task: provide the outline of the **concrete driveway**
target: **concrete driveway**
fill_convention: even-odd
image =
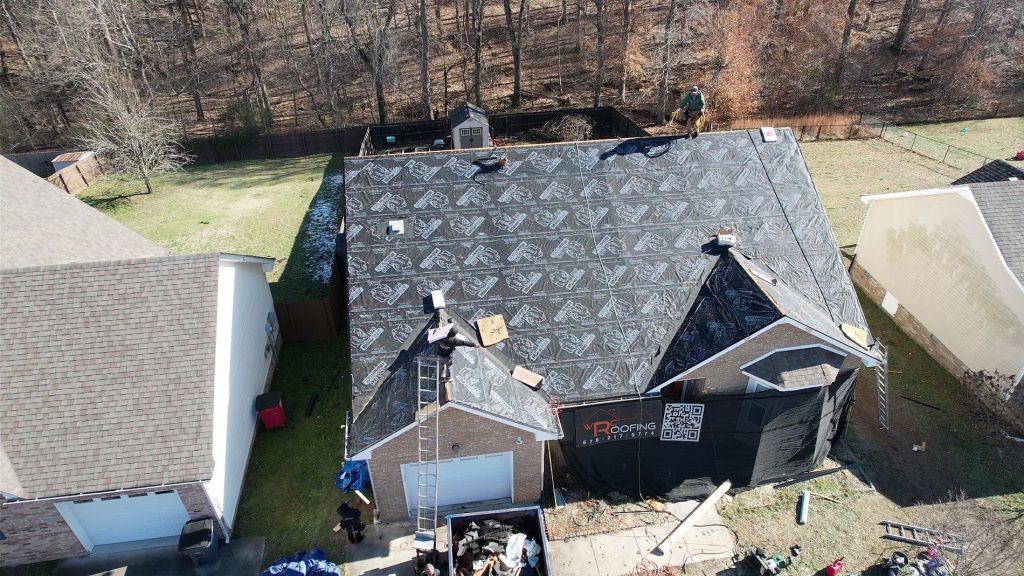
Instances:
[[[204,572],[197,572],[189,559],[178,552],[176,546],[103,554],[95,554],[87,557],[67,559],[60,562],[55,571],[55,576],[195,576],[199,574],[215,574],[219,576],[257,576],[260,572],[265,542],[265,538],[244,538],[233,540],[222,547],[219,565]]]

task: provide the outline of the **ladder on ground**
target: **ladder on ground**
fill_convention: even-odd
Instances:
[[[417,360],[417,439],[418,459],[417,466],[416,531],[414,537],[413,546],[416,550],[429,551],[436,549],[436,532],[438,509],[439,411],[439,385],[442,379],[441,368],[437,356],[419,356]]]
[[[899,542],[913,544],[925,547],[935,546],[958,554],[963,552],[963,537],[940,531],[886,520],[879,523],[885,528],[885,533],[882,538]]]
[[[880,355],[879,362],[875,369],[877,397],[877,420],[880,427],[884,429],[887,435],[891,434],[889,390],[889,384],[888,353],[887,349],[881,342],[876,340],[876,349]]]

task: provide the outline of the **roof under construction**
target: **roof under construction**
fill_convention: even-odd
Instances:
[[[824,211],[792,131],[778,130],[779,142],[765,143],[754,130],[703,135],[694,140],[671,137],[585,142],[345,159],[345,182],[353,402],[357,433],[360,419],[374,418],[373,398],[393,379],[395,362],[430,315],[424,301],[432,290],[443,290],[449,311],[471,323],[482,317],[503,314],[511,338],[486,350],[502,359],[503,369],[521,365],[545,377],[542,391],[565,402],[621,397],[648,391],[784,316],[832,339],[845,340],[840,324],[866,329],[864,317]],[[727,250],[714,241],[723,226],[734,230],[737,246]],[[366,435],[365,443],[381,438],[387,427]]]

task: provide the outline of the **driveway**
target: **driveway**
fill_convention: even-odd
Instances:
[[[107,554],[94,554],[88,557],[67,559],[60,562],[55,571],[54,576],[195,576],[199,574],[216,574],[220,576],[257,576],[260,571],[265,542],[265,538],[245,538],[233,540],[222,547],[219,567],[203,572],[197,572],[189,559],[178,552],[176,547],[155,548]]]

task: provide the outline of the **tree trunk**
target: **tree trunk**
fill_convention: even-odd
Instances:
[[[601,104],[601,92],[604,81],[604,52],[605,30],[604,24],[605,12],[605,0],[593,0],[596,8],[595,21],[595,25],[597,34],[596,43],[596,68],[594,77],[593,96],[593,106],[598,108]]]
[[[33,66],[31,61],[28,57],[20,36],[18,33],[18,27],[12,13],[10,12],[7,0],[0,0],[0,10],[2,10],[4,18],[16,48],[29,71],[33,71]]]
[[[430,86],[428,60],[429,44],[429,38],[427,14],[427,0],[419,0],[419,9],[420,61],[419,65],[420,69],[420,97],[423,117],[427,119],[432,119],[433,117],[430,95]]]
[[[146,194],[153,194],[153,186],[151,177],[147,170],[141,170],[142,176],[146,190]]]
[[[784,8],[784,4],[783,0],[774,0],[773,11],[773,15],[772,13],[773,20],[777,21],[781,18]]]
[[[631,35],[632,19],[632,0],[623,0],[623,45],[621,82],[620,91],[620,102],[625,103],[627,89],[628,65]]]
[[[848,8],[846,23],[844,29],[840,50],[838,57],[834,75],[837,86],[842,85],[844,71],[848,52],[850,39],[854,20],[857,8],[858,0],[850,0]]]
[[[669,6],[663,31],[663,37],[661,49],[661,76],[659,84],[657,113],[659,123],[666,123],[666,111],[668,90],[669,74],[669,66],[671,43],[671,36],[678,0],[669,0]]]
[[[473,56],[474,60],[473,81],[473,94],[475,103],[478,107],[482,105],[481,89],[482,63],[482,22],[484,10],[484,0],[472,0],[473,24]]]
[[[577,29],[576,42],[574,50],[577,53],[582,52],[582,40],[583,36],[582,19],[584,11],[584,0],[575,0]]]
[[[917,8],[918,0],[905,0],[898,28],[893,41],[891,47],[897,54],[902,54],[904,51],[908,42],[910,34],[910,28]]]
[[[526,11],[527,0],[520,0],[517,20],[514,25],[511,4],[511,0],[503,0],[503,4],[506,22],[506,26],[510,44],[513,63],[513,90],[511,98],[511,108],[515,109],[521,106],[522,85],[521,81],[522,27]]]

